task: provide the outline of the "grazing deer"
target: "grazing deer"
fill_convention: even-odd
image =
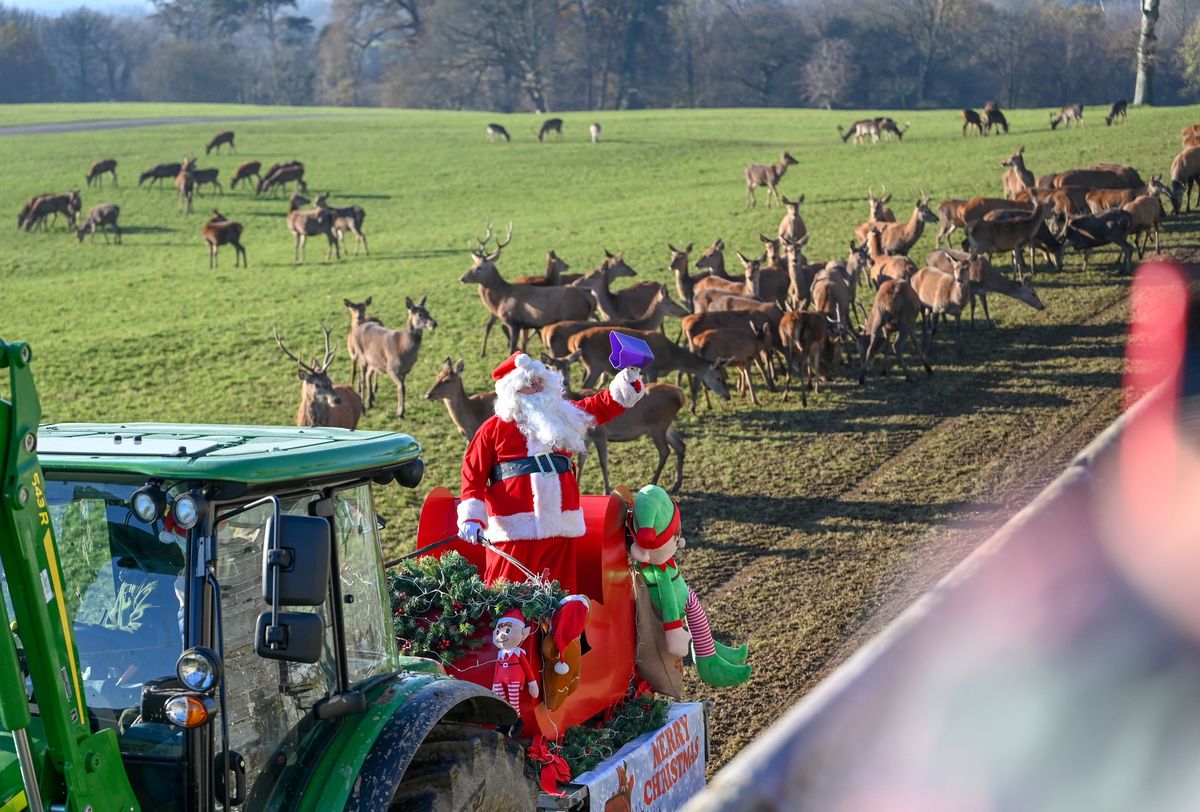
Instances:
[[[852,137],[856,145],[860,145],[865,138],[871,138],[872,143],[878,143],[880,136],[880,126],[877,119],[866,119],[853,122],[848,130],[843,130],[841,124],[837,125],[838,132],[844,143],[847,143]]]
[[[344,232],[349,231],[355,234],[356,239],[354,255],[358,255],[360,241],[366,255],[370,256],[365,235],[362,230],[362,225],[365,219],[365,212],[363,208],[357,205],[346,207],[332,207],[327,204],[328,193],[321,193],[315,198],[314,205],[319,208],[331,211],[333,215],[333,221],[332,228],[339,242],[344,245]]]
[[[785,195],[782,199],[786,212],[779,225],[777,232],[778,238],[782,239],[786,236],[794,240],[798,240],[804,237],[807,233],[806,225],[799,213],[799,207],[805,198],[803,194],[794,200],[789,200]]]
[[[168,179],[174,179],[180,172],[182,165],[179,163],[160,163],[143,172],[139,177],[138,184],[140,188],[146,180],[150,180],[149,189],[156,181],[161,185],[163,180]]]
[[[1006,118],[995,101],[988,101],[983,108],[983,124],[984,134],[990,134],[994,126],[998,130],[1002,129],[1004,134],[1008,134],[1009,130],[1009,126]]]
[[[446,357],[432,387],[425,394],[425,400],[443,400],[450,417],[458,431],[469,443],[479,428],[494,412],[496,394],[494,390],[467,395],[461,376],[466,363],[462,360],[454,364],[451,358]]]
[[[1111,126],[1117,118],[1120,118],[1123,124],[1127,119],[1127,112],[1128,102],[1124,99],[1119,99],[1111,104],[1109,111],[1105,118],[1106,126]]]
[[[201,195],[201,187],[205,185],[212,185],[223,197],[223,189],[218,179],[219,172],[219,168],[212,168],[198,169],[193,166],[192,173],[195,189],[195,194]]]
[[[1111,244],[1119,248],[1121,253],[1121,266],[1125,274],[1131,273],[1133,246],[1126,240],[1133,226],[1131,214],[1122,209],[1116,209],[1097,215],[1086,215],[1064,218],[1064,224],[1061,231],[1061,239],[1069,246],[1084,253],[1083,269],[1086,273],[1092,250]]]
[[[1044,222],[1048,209],[1045,203],[1038,203],[1032,212],[1011,209],[993,211],[978,220],[966,220],[966,245],[972,252],[990,255],[995,253],[1010,252],[1013,260],[1013,266],[1020,278],[1024,278],[1025,270],[1022,254],[1024,248],[1032,244]]]
[[[864,384],[871,359],[877,348],[884,348],[885,354],[881,375],[887,373],[886,353],[890,350],[899,364],[907,381],[913,382],[903,358],[904,343],[909,341],[917,353],[928,375],[932,375],[932,370],[916,338],[915,329],[916,316],[921,306],[920,301],[909,283],[902,280],[888,279],[881,284],[876,294],[863,334],[858,339],[860,350],[860,369],[859,385]],[[897,335],[893,344],[889,339],[893,332]]]
[[[552,133],[556,136],[556,140],[561,139],[563,122],[562,118],[550,118],[543,122],[537,133],[537,141],[543,142],[546,136]]]
[[[340,245],[333,232],[333,224],[334,216],[332,210],[325,208],[316,208],[309,210],[293,210],[288,212],[286,220],[288,229],[295,239],[294,262],[299,263],[304,260],[304,249],[308,237],[324,234],[328,242],[326,261],[328,261],[335,252],[339,261],[341,257]]]
[[[215,134],[205,148],[206,155],[210,154],[213,149],[217,150],[219,155],[221,145],[227,145],[230,152],[236,152],[234,141],[234,131],[223,131]]]
[[[751,323],[749,331],[722,329],[709,329],[691,337],[692,349],[700,358],[712,364],[725,364],[739,369],[739,391],[747,388],[753,405],[760,405],[754,387],[750,369],[751,365],[757,365],[764,378],[765,385],[771,390],[774,386],[769,366],[764,365],[762,358],[770,349],[774,339],[769,330],[760,329],[756,324]]]
[[[91,166],[85,177],[86,185],[90,188],[93,180],[96,180],[98,187],[102,185],[102,175],[106,173],[111,174],[113,186],[118,186],[116,170],[117,160],[110,158],[96,161]]]
[[[255,178],[257,183],[263,179],[260,172],[262,164],[258,161],[249,161],[242,163],[238,166],[230,183],[231,190],[235,190],[239,182],[245,181],[248,183],[251,177]]]
[[[1172,182],[1171,186],[1174,211],[1178,214],[1180,198],[1186,202],[1186,210],[1190,213],[1192,204],[1192,188],[1200,182],[1200,146],[1184,148],[1173,160],[1171,167],[1171,174]],[[1197,201],[1200,203],[1200,194]]]
[[[971,320],[970,325],[974,329],[975,303],[977,297],[982,304],[985,318],[989,326],[993,326],[987,302],[987,295],[993,293],[1010,297],[1038,311],[1044,310],[1044,306],[1033,287],[1031,280],[1016,281],[1005,276],[995,269],[987,257],[949,249],[936,249],[927,256],[927,265],[951,274],[955,271],[958,262],[965,261],[969,262],[971,283],[970,294]]]
[[[471,251],[472,267],[459,279],[463,284],[474,283],[480,285],[480,296],[488,310],[509,332],[510,353],[515,352],[522,331],[528,328],[537,329],[557,321],[587,319],[596,307],[595,300],[589,292],[577,286],[550,287],[531,285],[513,285],[501,276],[496,266],[502,250],[511,240],[512,232],[511,222],[505,241],[497,243],[496,250],[486,254],[486,244],[492,237],[492,227],[489,221],[485,238],[479,241],[479,247]],[[486,330],[484,340],[486,348]]]
[[[1005,199],[1012,199],[1018,192],[1028,189],[1033,189],[1036,185],[1036,179],[1032,172],[1025,167],[1023,155],[1024,149],[1023,144],[1019,149],[999,164],[1007,169],[1002,176],[1002,182]]]
[[[194,176],[195,162],[194,158],[187,158],[182,162],[180,170],[175,179],[175,184],[179,197],[181,209],[186,207],[186,213],[191,214],[193,210],[192,205],[195,192],[195,180]]]
[[[968,130],[973,128],[978,135],[984,135],[983,121],[978,113],[972,109],[962,109],[961,116],[963,121],[962,132],[964,138],[967,134]]]
[[[118,223],[120,208],[115,204],[100,204],[92,207],[76,232],[77,240],[82,243],[85,233],[90,231],[93,243],[97,229],[108,225],[114,233],[116,244],[122,243],[121,232]],[[106,242],[108,242],[108,235],[105,231]]]
[[[352,365],[351,387],[357,383],[360,362],[362,363],[364,378],[367,374],[367,369],[359,342],[359,337],[355,330],[363,323],[372,322],[382,325],[381,319],[365,314],[374,297],[368,296],[364,302],[353,302],[346,298],[342,302],[349,312],[350,318],[350,328],[347,335],[347,346]]]
[[[808,407],[807,391],[820,392],[815,382],[820,379],[820,360],[829,341],[830,331],[829,322],[824,314],[817,312],[791,311],[783,315],[779,328],[779,338],[784,350],[786,376],[785,380],[783,400],[787,400],[790,389],[792,372],[798,361],[802,361],[804,369],[795,368],[798,378],[803,371],[805,383],[801,390],[802,405]]]
[[[216,268],[218,263],[218,252],[219,246],[228,244],[233,246],[235,250],[235,269],[240,258],[243,267],[248,267],[246,252],[240,241],[244,226],[239,222],[230,221],[214,209],[208,223],[202,227],[202,236],[209,249],[210,255],[210,269]]]
[[[287,183],[295,182],[297,188],[302,192],[307,192],[307,186],[304,180],[305,169],[303,163],[296,161],[273,165],[266,173],[262,175],[256,187],[256,196],[269,191],[273,192],[277,189],[281,189]]]
[[[600,139],[601,126],[598,122],[594,122],[589,125],[589,132],[591,143],[598,143]],[[607,492],[607,485],[606,490]]]
[[[35,196],[28,199],[19,211],[17,222],[17,231],[23,229],[30,220],[34,209],[39,199],[48,195],[50,193],[43,193]]]
[[[296,426],[355,428],[364,411],[362,400],[352,387],[333,385],[327,371],[333,359],[335,352],[330,343],[330,329],[322,326],[325,344],[325,356],[323,362],[318,366],[315,356],[310,364],[306,364],[287,349],[279,332],[275,328],[275,340],[284,355],[299,364],[298,376],[302,383],[302,394],[296,420]]]
[[[76,218],[82,207],[81,195],[78,189],[64,194],[49,194],[41,195],[31,201],[30,209],[26,215],[24,226],[27,233],[40,223],[44,228],[48,227],[45,221],[48,216],[54,215],[56,220],[59,213],[63,214],[67,220],[70,228],[74,229],[76,225]]]
[[[1050,125],[1052,130],[1055,130],[1060,123],[1064,123],[1064,128],[1069,127],[1071,123],[1075,123],[1077,127],[1083,126],[1082,118],[1083,114],[1083,105],[1078,103],[1064,105],[1059,112],[1050,114]]]
[[[903,254],[893,255],[887,254],[883,249],[881,234],[878,224],[868,232],[867,246],[871,262],[869,273],[871,283],[878,289],[884,279],[906,280],[916,272],[917,268],[914,262]]]
[[[776,164],[750,164],[745,167],[744,173],[747,185],[747,196],[748,206],[756,206],[755,189],[760,186],[766,187],[768,191],[767,204],[769,208],[772,199],[780,200],[776,187],[786,172],[788,167],[799,163],[786,151],[781,154],[780,162]]]
[[[488,143],[495,143],[497,139],[502,139],[506,142],[510,142],[511,138],[506,128],[497,123],[489,123],[485,129],[485,138]]]
[[[364,372],[360,388],[363,393],[363,400],[370,406],[374,405],[375,393],[374,376],[379,373],[385,374],[397,385],[397,417],[403,418],[405,413],[406,377],[416,363],[424,330],[434,330],[438,325],[425,306],[428,297],[423,297],[417,304],[407,297],[405,302],[408,313],[405,328],[399,331],[388,329],[378,322],[366,321],[359,324],[355,329],[358,345],[361,350]]]
[[[636,272],[624,262],[622,252],[615,255],[606,249],[603,263],[575,283],[574,287],[591,292],[595,297],[601,314],[607,321],[627,321],[638,318],[645,312],[664,288],[661,284],[652,282],[637,283],[619,291],[613,291],[610,286],[612,280],[622,276],[636,276]]]
[[[911,122],[906,122],[905,127],[901,130],[895,120],[889,117],[880,117],[875,119],[875,122],[881,135],[885,133],[890,137],[894,135],[897,140],[902,140],[904,132],[911,126]]]
[[[912,276],[910,283],[920,301],[923,321],[928,316],[931,324],[926,334],[926,358],[932,358],[933,342],[939,327],[939,321],[943,316],[952,315],[955,319],[955,336],[956,354],[961,356],[960,322],[963,308],[971,299],[971,258],[954,262],[954,273],[947,273],[935,267],[925,267]]]

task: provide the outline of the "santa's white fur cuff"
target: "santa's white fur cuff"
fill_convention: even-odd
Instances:
[[[614,377],[608,388],[610,393],[616,402],[625,408],[629,408],[636,404],[645,394],[645,383],[641,383],[641,392],[634,388],[633,381],[633,373],[628,369],[624,369]]]
[[[469,520],[475,520],[485,524],[487,520],[487,511],[485,502],[479,499],[469,498],[460,501],[457,508],[457,517],[460,524]]]

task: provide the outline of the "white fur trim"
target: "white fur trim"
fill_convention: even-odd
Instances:
[[[635,389],[631,380],[632,373],[626,368],[614,377],[608,388],[615,401],[625,408],[629,408],[636,404],[645,395],[645,383],[642,383],[641,392]]]
[[[493,516],[489,518],[488,540],[493,541],[518,541],[557,537],[572,538],[582,537],[585,531],[585,523],[582,509],[567,511],[556,511],[552,514],[544,514],[540,517],[534,512],[517,513],[506,516]]]
[[[560,607],[572,601],[584,603],[590,610],[590,600],[586,595],[578,594],[571,594],[573,595],[568,595],[561,600],[559,605]]]
[[[540,362],[536,361],[530,356],[524,353],[522,353],[517,355],[514,361],[514,365],[520,369],[536,369],[535,364],[541,366]]]
[[[487,511],[485,501],[473,498],[469,498],[460,501],[457,508],[457,517],[460,524],[470,520],[475,520],[483,523],[487,523]]]
[[[568,664],[561,660],[554,665],[554,672],[560,675],[564,675],[569,672],[569,668]]]

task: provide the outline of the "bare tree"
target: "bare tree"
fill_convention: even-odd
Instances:
[[[805,99],[812,104],[830,109],[837,103],[849,101],[857,71],[853,46],[845,39],[821,39],[812,50],[802,72],[800,81]]]
[[[1141,0],[1141,23],[1137,53],[1137,73],[1133,103],[1137,105],[1152,105],[1154,101],[1154,79],[1156,67],[1157,41],[1155,32],[1159,15],[1159,0]]]

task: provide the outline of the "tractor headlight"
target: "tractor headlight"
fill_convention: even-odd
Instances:
[[[172,512],[175,523],[184,529],[191,529],[199,520],[202,510],[202,499],[198,494],[191,492],[186,492],[176,497],[173,503]]]
[[[215,651],[206,647],[194,647],[182,653],[177,662],[177,677],[186,689],[200,693],[208,693],[216,686],[221,677],[222,663]]]
[[[188,695],[181,695],[170,698],[164,705],[163,712],[169,722],[181,728],[189,729],[201,726],[209,720],[215,711],[216,707],[215,701],[208,697],[199,697]]]
[[[134,492],[130,500],[130,507],[139,520],[146,524],[151,524],[163,515],[166,505],[166,495],[160,486],[155,482],[151,482]]]

